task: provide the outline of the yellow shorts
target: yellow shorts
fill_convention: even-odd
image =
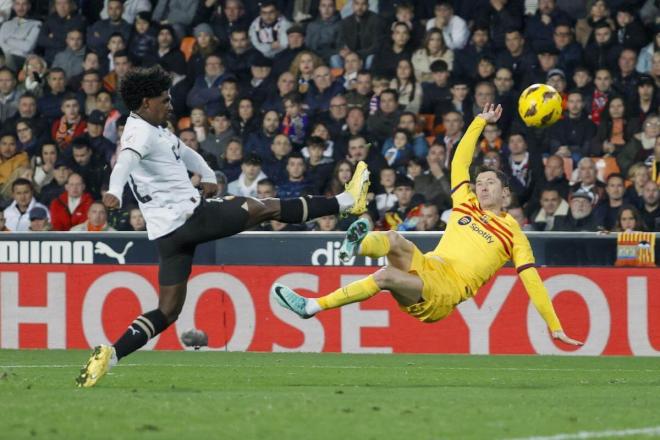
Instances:
[[[407,307],[399,306],[402,310],[423,322],[431,323],[446,318],[462,300],[462,294],[465,290],[465,287],[448,264],[440,260],[438,256],[431,253],[423,254],[415,247],[409,272],[417,275],[423,280],[422,302]]]

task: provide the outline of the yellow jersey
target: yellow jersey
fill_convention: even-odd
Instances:
[[[562,329],[546,290],[534,266],[535,260],[528,240],[513,217],[506,212],[496,213],[481,208],[476,196],[470,187],[469,169],[474,155],[477,141],[487,121],[477,116],[467,129],[456,150],[451,167],[452,209],[444,235],[437,246],[431,254],[436,255],[449,264],[467,288],[465,296],[470,297],[498,271],[507,261],[512,260],[532,301],[552,331]]]

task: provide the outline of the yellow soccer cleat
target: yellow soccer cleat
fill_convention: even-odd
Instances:
[[[86,365],[82,368],[80,374],[76,379],[77,387],[93,387],[109,370],[111,366],[111,361],[114,348],[111,346],[101,345],[94,348],[94,350]]]
[[[354,205],[345,212],[347,213],[356,215],[360,215],[366,211],[367,207],[367,196],[370,183],[369,178],[370,173],[365,162],[359,160],[351,180],[345,185],[345,191],[353,197],[354,201]]]

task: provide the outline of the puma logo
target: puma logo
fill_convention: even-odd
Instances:
[[[124,249],[122,253],[120,254],[115,251],[108,245],[102,242],[96,242],[95,247],[95,254],[105,255],[107,257],[116,259],[118,263],[122,265],[126,264],[125,257],[129,249],[133,246],[133,242],[131,241],[126,244]]]
[[[140,333],[139,329],[134,328],[133,326],[129,326],[130,331],[131,329],[132,335],[133,336]]]

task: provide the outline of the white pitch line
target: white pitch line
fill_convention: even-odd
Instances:
[[[309,368],[318,369],[381,369],[404,368],[420,369],[442,371],[501,371],[524,372],[611,372],[631,373],[640,372],[659,373],[660,369],[617,369],[547,368],[494,367],[442,367],[418,365],[382,366],[373,365],[369,366],[334,365],[253,365],[231,364],[160,364],[156,363],[150,364],[147,363],[143,364],[120,364],[115,367],[139,367],[152,368],[156,367],[177,368],[235,368],[237,367],[258,369],[265,368],[269,369],[278,368],[298,368],[305,369]],[[0,368],[66,368],[79,367],[83,364],[26,364],[22,365],[0,365]]]
[[[580,431],[576,433],[565,433],[549,436],[536,436],[512,439],[510,440],[576,440],[598,438],[625,437],[636,436],[660,436],[660,426],[656,426],[654,427],[632,429],[597,431]]]

